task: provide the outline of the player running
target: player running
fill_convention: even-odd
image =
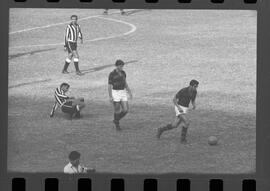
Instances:
[[[173,99],[173,101],[175,108],[176,116],[174,122],[165,126],[158,128],[157,137],[158,138],[160,138],[161,134],[165,131],[170,130],[176,128],[182,123],[183,125],[181,135],[181,143],[187,143],[186,139],[187,131],[189,126],[189,122],[187,116],[186,116],[188,112],[190,101],[192,104],[194,110],[196,107],[195,101],[197,93],[197,90],[199,83],[197,80],[191,80],[189,86],[182,89],[177,93]]]
[[[56,88],[55,93],[54,95],[57,102],[58,103],[54,105],[51,112],[50,117],[53,117],[55,111],[58,105],[60,106],[61,110],[65,113],[66,113],[70,114],[71,120],[73,116],[77,118],[80,118],[80,111],[85,107],[84,98],[80,98],[76,99],[75,97],[69,97],[65,94],[68,92],[70,85],[66,83],[63,83],[59,86],[61,87]]]
[[[125,63],[121,60],[117,60],[115,64],[116,68],[109,74],[108,85],[108,90],[110,102],[113,103],[114,109],[114,118],[113,122],[115,126],[116,130],[121,130],[119,121],[127,114],[129,109],[127,92],[132,100],[132,94],[126,80],[126,74],[123,70],[123,67]]]
[[[76,71],[77,76],[78,75],[82,75],[81,71],[79,69],[79,56],[77,50],[77,41],[79,37],[81,41],[81,45],[83,42],[83,38],[80,26],[77,22],[78,18],[78,16],[76,15],[72,15],[71,18],[71,23],[66,27],[65,42],[65,46],[64,44],[65,51],[68,51],[68,55],[65,61],[65,63],[64,67],[62,71],[63,74],[67,74],[68,73],[67,69],[69,65],[72,61],[72,57]]]

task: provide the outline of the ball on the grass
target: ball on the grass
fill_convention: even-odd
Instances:
[[[208,139],[208,144],[211,145],[217,145],[218,141],[217,137],[213,136],[210,136]]]

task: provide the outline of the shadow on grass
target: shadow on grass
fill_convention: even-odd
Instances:
[[[9,58],[10,60],[16,58],[27,55],[33,55],[38,53],[45,52],[57,49],[55,48],[48,48],[50,49],[36,50],[28,52],[13,54],[14,55],[9,55]]]
[[[51,81],[53,79],[47,78],[49,79],[39,80],[28,82],[18,84],[9,86],[8,88],[10,89],[11,88],[15,88],[27,85],[30,85],[42,83]]]
[[[114,64],[107,64],[109,65],[105,65],[91,68],[87,69],[81,70],[82,74],[84,75],[88,73],[91,73],[100,71],[110,67],[114,67]],[[133,60],[125,62],[126,65],[138,62],[138,60]],[[73,71],[69,73],[73,73],[76,71]]]
[[[241,112],[237,112],[217,110],[213,108],[209,110],[198,107],[195,111],[191,110],[188,117],[193,125],[198,125],[201,129],[206,124],[216,126],[222,126],[219,128],[224,128],[228,126],[233,126],[234,124],[240,127],[250,127],[250,125],[256,125],[256,114]],[[147,102],[143,103],[143,99],[141,103],[130,103],[130,111],[123,121],[130,121],[130,126],[136,127],[136,124],[157,124],[164,125],[172,121],[175,115],[173,106],[171,104],[167,105],[163,105],[155,104],[148,105]],[[10,96],[8,101],[9,103],[9,110],[12,114],[12,110],[14,110],[16,114],[22,114],[18,116],[22,116],[26,115],[28,119],[32,117],[34,118],[33,124],[34,122],[40,120],[38,116],[42,116],[43,120],[47,115],[48,119],[49,117],[50,110],[54,103],[53,96],[51,99],[37,98],[34,105],[32,99],[22,96],[19,99],[14,96]],[[89,103],[89,100],[85,99],[86,107],[81,111],[82,116],[82,120],[85,120],[99,118],[110,118],[110,122],[113,117],[113,109],[112,105],[106,103],[100,102],[93,102]],[[65,115],[59,107],[55,114],[54,118],[65,119]],[[28,120],[24,116],[21,120]],[[26,105],[28,107],[25,109]]]
[[[130,15],[134,15],[132,14],[138,13],[146,10],[142,9],[139,9],[141,10],[135,10],[125,11],[125,15],[129,16]]]
[[[174,171],[185,172],[194,172],[194,170],[210,172],[230,172],[234,173],[238,171],[236,167],[247,166],[241,172],[247,171],[251,169],[250,161],[255,161],[251,152],[255,150],[255,116],[251,114],[237,113],[237,114],[226,111],[211,111],[200,109],[190,115],[191,123],[188,137],[191,144],[184,146],[179,143],[180,133],[179,129],[175,129],[164,133],[160,140],[156,139],[156,129],[161,126],[171,122],[174,116],[174,112],[171,105],[166,106],[157,104],[150,106],[142,103],[130,104],[132,113],[129,113],[121,122],[122,131],[118,132],[112,128],[113,110],[111,105],[103,102],[91,102],[91,104],[86,100],[87,105],[82,111],[82,119],[74,120],[70,121],[59,109],[53,118],[49,117],[50,110],[54,99],[37,98],[33,104],[33,99],[22,96],[19,98],[16,96],[10,96],[8,102],[8,118],[9,160],[9,170],[16,170],[28,172],[34,171],[53,170],[59,168],[59,164],[63,163],[61,156],[55,155],[53,161],[59,161],[53,165],[48,152],[64,153],[68,152],[67,145],[73,148],[81,148],[82,153],[91,153],[84,157],[84,161],[92,161],[97,165],[97,169],[104,171],[108,170],[125,172],[127,165],[131,172],[138,172],[137,165],[142,169],[142,173],[152,168],[159,169],[157,172],[171,172],[170,166],[164,165],[164,158],[171,156],[170,160],[175,166]],[[220,147],[216,147],[214,154],[213,149],[209,150],[205,141],[209,135],[214,135],[220,136],[221,141]],[[25,161],[30,164],[37,159],[41,163],[40,166],[25,166],[21,165],[21,161]],[[126,162],[134,156],[140,156],[144,163],[134,161]],[[34,157],[30,158],[28,156],[34,153],[38,153],[38,159]],[[239,151],[246,154],[244,160],[239,156]],[[109,163],[99,158],[110,158]],[[215,168],[208,166],[209,162],[215,164]],[[184,166],[178,163],[183,160]],[[23,136],[17,136],[23,131]],[[22,153],[18,158],[18,152]],[[225,160],[219,160],[221,156]],[[46,145],[46,149],[44,150],[44,144]],[[154,160],[152,156],[157,156]],[[46,152],[39,152],[42,150]]]

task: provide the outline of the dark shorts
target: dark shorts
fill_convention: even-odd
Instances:
[[[69,42],[68,40],[67,45],[67,47],[68,53],[72,53],[72,52],[77,50],[77,42]]]
[[[72,106],[72,101],[68,101],[70,102],[66,102],[61,108],[62,112],[71,114],[75,111],[76,107],[74,106]]]

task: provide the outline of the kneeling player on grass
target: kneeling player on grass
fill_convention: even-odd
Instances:
[[[55,91],[55,95],[54,95],[56,100],[60,106],[62,111],[65,113],[71,114],[70,115],[71,119],[73,116],[77,118],[80,118],[80,111],[85,107],[84,98],[80,98],[70,97],[67,96],[66,93],[69,89],[70,85],[66,83],[62,83]]]
[[[191,80],[189,86],[182,89],[176,94],[173,100],[175,107],[176,116],[174,122],[163,127],[158,128],[157,137],[158,139],[164,131],[169,130],[176,128],[182,123],[183,123],[183,125],[181,135],[181,143],[186,143],[186,139],[187,131],[189,126],[189,122],[187,117],[186,115],[188,111],[190,101],[191,101],[194,110],[196,108],[195,101],[197,93],[197,88],[199,84],[200,83],[196,80]]]
[[[123,70],[124,62],[121,60],[117,60],[115,64],[116,68],[109,74],[108,85],[108,90],[110,101],[112,104],[113,102],[114,110],[114,118],[113,122],[115,126],[116,130],[121,130],[119,122],[128,112],[129,108],[128,102],[128,98],[127,93],[131,96],[129,97],[132,98],[132,94],[130,89],[126,81],[126,74]]]

